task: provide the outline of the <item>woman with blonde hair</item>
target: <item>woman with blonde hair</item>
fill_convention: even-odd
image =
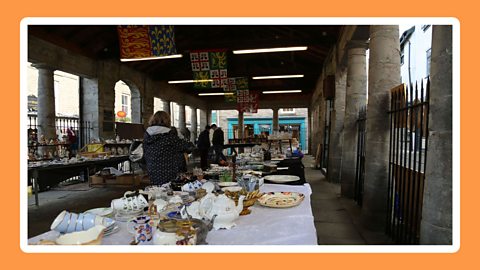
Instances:
[[[179,138],[177,134],[174,133],[171,126],[170,115],[164,111],[158,111],[149,119],[149,126],[145,132],[143,144],[145,161],[147,166],[147,170],[152,184],[157,185],[161,185],[169,182],[175,179],[178,173],[184,170],[184,153],[189,153],[194,149],[194,145],[192,143]]]

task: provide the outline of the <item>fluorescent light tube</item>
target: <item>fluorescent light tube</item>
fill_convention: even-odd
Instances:
[[[172,81],[168,81],[169,84],[173,84],[186,83],[190,83],[207,82],[211,82],[214,80],[210,79],[205,79],[207,80],[182,80]]]
[[[181,54],[174,54],[176,55],[158,56],[149,57],[139,58],[123,58],[119,60],[122,62],[138,61],[151,60],[157,60],[175,58],[181,58],[184,56]]]
[[[299,93],[303,91],[301,90],[279,90],[277,91],[264,91],[261,93],[266,94],[276,94],[293,93]]]
[[[251,78],[253,79],[274,79],[291,78],[302,78],[305,76],[302,74],[298,74],[296,75],[283,75],[265,76],[257,76]]]
[[[236,50],[232,52],[235,54],[242,54],[261,53],[277,52],[296,51],[301,51],[306,50],[309,48],[306,46],[301,46],[297,47],[290,47],[272,48],[254,49],[240,50]]]
[[[217,93],[200,93],[197,95],[202,96],[213,96],[228,95],[233,95],[233,93],[231,92],[219,92]]]

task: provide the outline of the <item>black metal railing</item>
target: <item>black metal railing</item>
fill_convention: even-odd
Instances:
[[[420,224],[422,213],[426,158],[428,141],[428,123],[430,82],[427,78],[426,84],[422,81],[419,85],[407,87],[401,85],[391,90],[390,119],[389,175],[387,207],[387,234],[391,236],[395,243],[404,244],[418,244],[420,236]]]
[[[356,166],[356,170],[354,190],[354,199],[357,203],[357,204],[361,206],[363,201],[363,191],[365,175],[365,149],[366,127],[366,105],[360,109],[357,121],[357,151]]]
[[[326,100],[325,118],[324,127],[324,133],[323,137],[322,150],[320,163],[320,167],[328,176],[328,172],[326,171],[328,167],[329,152],[330,136],[331,124],[332,120],[331,118],[332,112],[334,109],[334,100],[332,99],[330,100]]]
[[[90,138],[90,133],[93,128],[89,121],[80,121],[79,118],[73,117],[55,117],[55,128],[57,134],[67,134],[67,130],[70,126],[77,135],[78,139],[79,149],[86,145],[90,141],[91,137]],[[37,132],[37,115],[28,115],[28,134],[34,131]]]

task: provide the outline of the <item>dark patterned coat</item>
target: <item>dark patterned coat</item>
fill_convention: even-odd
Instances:
[[[184,153],[191,152],[194,147],[192,143],[185,140],[181,139],[167,128],[163,127],[149,127],[144,136],[143,146],[144,150],[144,156],[149,177],[153,185],[161,185],[169,182],[175,179],[178,173],[185,170],[185,162]]]

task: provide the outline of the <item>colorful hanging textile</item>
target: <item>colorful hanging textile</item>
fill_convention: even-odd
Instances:
[[[190,57],[193,74],[193,80],[197,82],[194,83],[194,88],[222,88],[228,85],[227,60],[227,55],[226,50],[205,50],[201,51],[193,51],[190,53]]]
[[[177,53],[176,50],[174,34],[174,26],[163,26],[153,25],[147,26],[128,25],[124,26],[117,26],[117,30],[119,37],[121,59],[130,59],[172,55]]]
[[[259,97],[257,92],[246,90],[237,90],[237,108],[239,112],[253,113],[257,113],[258,109],[258,103]]]
[[[228,84],[224,87],[223,87],[225,94],[225,101],[228,102],[237,102],[237,91],[240,90],[248,90],[248,78],[246,77],[236,77],[232,78],[228,78]]]

